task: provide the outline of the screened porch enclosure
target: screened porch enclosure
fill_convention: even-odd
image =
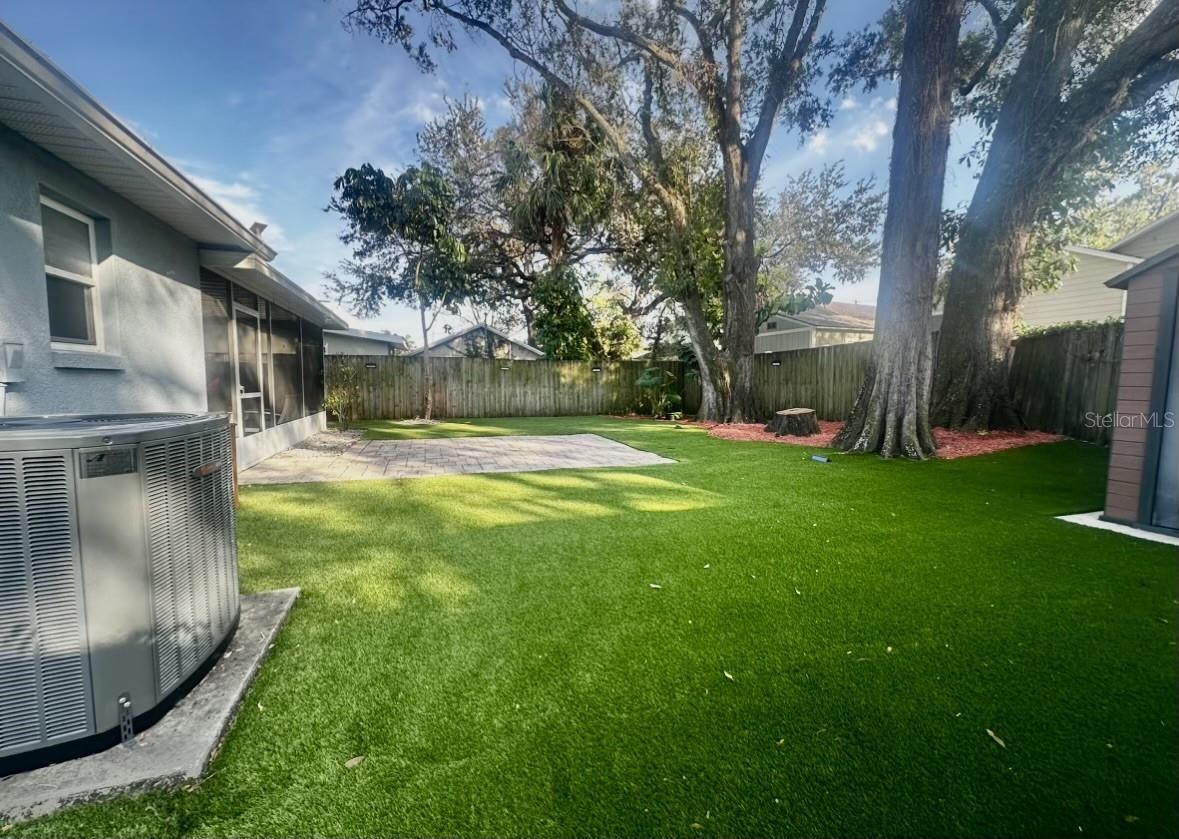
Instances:
[[[248,437],[320,412],[323,400],[323,341],[322,328],[240,285],[202,268],[201,284],[208,411],[229,413],[233,417],[239,437]]]

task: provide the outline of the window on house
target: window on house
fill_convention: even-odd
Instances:
[[[52,342],[79,348],[98,348],[100,344],[101,323],[95,267],[94,221],[48,198],[42,198],[42,224],[50,332]]]
[[[774,330],[772,329],[777,329],[778,325],[777,321],[772,320],[767,322],[767,329]]]

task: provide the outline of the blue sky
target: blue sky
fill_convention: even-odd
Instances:
[[[258,219],[271,225],[265,237],[280,252],[275,265],[320,297],[324,274],[347,254],[337,240],[338,222],[324,211],[334,178],[348,166],[368,162],[393,170],[410,163],[418,130],[444,107],[445,98],[472,94],[484,101],[491,124],[505,119],[503,84],[513,69],[501,50],[483,40],[462,38],[458,53],[441,57],[436,75],[422,75],[400,50],[344,31],[339,24],[342,5],[321,0],[212,0],[162,3],[145,0],[4,0],[2,17],[246,224]],[[873,174],[886,185],[893,110],[891,87],[846,98],[828,130],[808,139],[779,130],[772,143],[762,186],[772,193],[788,174],[843,158],[852,179]],[[973,175],[952,162],[975,137],[971,126],[962,126],[956,138],[947,185],[947,206],[969,198]],[[828,19],[846,27],[857,27],[877,16],[884,0],[834,0]],[[418,335],[417,319],[410,310],[391,306],[378,318],[364,322],[347,313],[352,324]],[[875,278],[836,290],[836,299],[874,304],[877,284]]]

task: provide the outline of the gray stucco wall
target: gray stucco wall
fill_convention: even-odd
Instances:
[[[360,337],[334,334],[325,331],[324,337],[325,349],[325,355],[391,355],[389,345],[384,342]]]
[[[202,411],[206,409],[202,321],[198,274],[198,248],[194,242],[7,129],[0,127],[0,339],[24,343],[26,381],[8,387],[6,414],[129,411]],[[104,336],[104,353],[60,352],[51,349],[42,244],[40,196],[44,194],[96,219],[97,273]]]

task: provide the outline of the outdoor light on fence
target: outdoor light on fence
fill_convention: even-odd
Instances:
[[[372,362],[366,362],[365,367],[369,369],[376,369],[378,365],[376,363]]]
[[[599,366],[595,366],[591,368],[593,373],[601,373],[603,369]]]
[[[771,366],[778,367],[782,366],[781,365],[781,361],[779,360],[775,360],[771,362]]]
[[[501,371],[508,371],[511,369],[509,365],[501,365],[500,368]]]

